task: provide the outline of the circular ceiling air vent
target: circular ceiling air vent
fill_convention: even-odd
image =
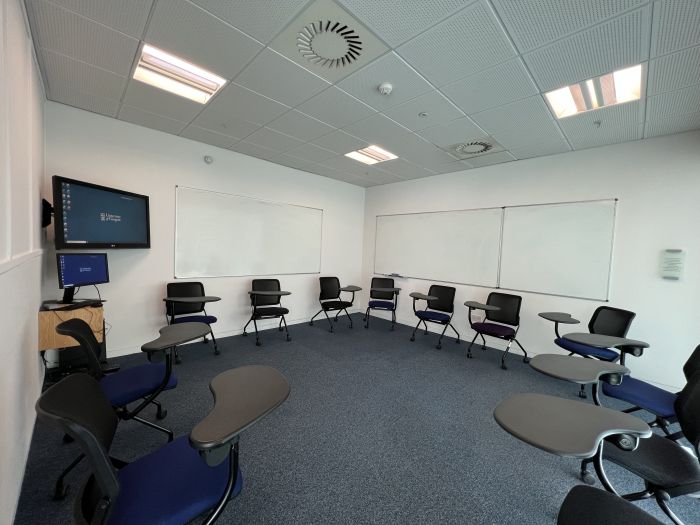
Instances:
[[[349,65],[358,59],[362,51],[362,42],[356,32],[344,24],[328,20],[315,22],[307,25],[297,34],[297,47],[302,56],[314,64],[329,68],[342,67]]]
[[[472,155],[484,153],[492,149],[493,147],[492,145],[486,142],[478,141],[471,141],[473,142],[464,143],[460,144],[455,147],[455,151],[463,155]]]

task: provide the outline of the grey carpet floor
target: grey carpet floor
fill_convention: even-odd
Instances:
[[[228,505],[219,523],[280,524],[408,523],[553,524],[564,495],[578,482],[578,461],[553,456],[522,443],[502,430],[491,417],[494,407],[504,398],[516,392],[539,392],[575,399],[577,387],[540,375],[513,354],[507,372],[499,369],[500,351],[474,349],[474,359],[465,359],[465,345],[446,338],[442,350],[435,349],[436,334],[418,335],[415,343],[409,342],[411,328],[399,325],[392,333],[387,322],[373,318],[370,330],[362,328],[361,316],[356,315],[353,331],[342,318],[331,335],[324,320],[311,327],[303,323],[289,328],[294,341],[287,343],[276,330],[263,332],[263,347],[254,346],[254,337],[235,336],[218,341],[222,354],[215,357],[209,345],[195,344],[181,349],[183,363],[175,368],[180,385],[161,397],[169,412],[163,423],[180,435],[186,434],[213,406],[207,383],[220,371],[247,364],[270,364],[285,374],[291,385],[291,396],[280,408],[241,435],[241,464],[245,480],[242,494]],[[57,474],[76,456],[76,444],[63,445],[56,430],[38,421],[35,428],[16,519],[17,524],[71,523],[72,498],[86,471],[84,464],[70,475],[71,491],[66,501],[52,502],[51,489]],[[112,452],[117,457],[131,461],[165,443],[163,435],[134,422],[120,422]],[[700,501],[684,497],[673,500],[672,507],[687,524],[700,523]],[[642,489],[638,480],[611,465],[609,472],[612,481],[624,493]],[[648,501],[637,504],[668,523],[653,502]],[[144,361],[141,355],[118,359],[124,368]]]

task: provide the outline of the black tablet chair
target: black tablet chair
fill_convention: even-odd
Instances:
[[[467,349],[467,357],[472,358],[471,348],[476,338],[480,336],[482,340],[482,351],[485,347],[485,335],[507,341],[508,345],[501,358],[501,368],[506,369],[505,361],[514,341],[524,354],[523,362],[528,363],[530,359],[525,349],[517,339],[520,321],[520,312],[522,300],[521,296],[496,292],[491,292],[488,297],[486,305],[497,309],[485,309],[485,322],[473,322],[472,313],[475,307],[469,305],[469,319],[470,327],[476,332]]]
[[[174,324],[188,322],[200,322],[209,325],[211,329],[211,325],[217,322],[217,318],[212,315],[208,315],[205,309],[205,303],[182,303],[166,301],[166,316],[168,324]],[[204,285],[200,282],[172,282],[167,284],[167,297],[201,297],[205,296]],[[212,329],[210,335],[213,342],[215,355],[219,355],[218,346]],[[177,349],[175,349],[175,359],[176,363],[180,363],[179,355]],[[203,342],[208,343],[206,336]]]
[[[634,312],[602,305],[595,310],[588,324],[589,333],[620,337],[625,337],[636,315]],[[555,325],[555,332],[557,336],[555,344],[572,354],[614,362],[619,361],[624,364],[626,352],[641,356],[642,349],[638,348],[617,350],[606,348],[599,348],[578,343],[568,340],[559,336],[556,322]]]
[[[623,450],[614,446],[603,446],[603,457],[643,479],[645,486],[645,490],[623,496],[626,500],[634,501],[653,497],[664,512],[676,525],[684,525],[669,507],[669,499],[700,492],[700,462],[698,458],[700,442],[700,372],[696,372],[679,394],[674,404],[675,413],[683,435],[693,447],[692,453],[672,439],[653,433],[650,438],[639,440],[638,446],[633,450]],[[596,470],[603,486],[610,492],[616,493],[605,473],[602,464]]]
[[[74,522],[79,523],[121,525],[141,523],[146,524],[185,524],[205,513],[209,513],[204,523],[213,524],[224,510],[229,500],[242,490],[242,477],[239,467],[239,433],[281,404],[288,396],[289,386],[283,376],[269,367],[242,367],[219,374],[211,383],[210,388],[215,398],[215,407],[188,435],[180,437],[159,449],[128,464],[109,457],[118,419],[98,383],[86,374],[75,374],[67,377],[44,392],[35,405],[39,419],[56,425],[75,440],[88,458],[91,472],[74,504]],[[255,373],[259,369],[273,370],[277,377]]]
[[[165,355],[165,363],[147,363],[108,374],[104,374],[100,361],[101,347],[88,324],[83,320],[75,318],[60,323],[55,329],[59,334],[71,337],[77,341],[88,363],[88,373],[98,382],[101,389],[119,419],[136,421],[166,434],[171,442],[173,438],[173,431],[138,416],[150,403],[157,408],[156,416],[159,420],[165,418],[168,413],[155,398],[163,391],[175,388],[177,384],[177,378],[172,372],[172,358],[168,351]],[[66,489],[64,482],[66,475],[84,458],[80,455],[71,465],[64,470],[56,482],[54,496],[56,500],[65,497]],[[132,409],[128,407],[136,403]]]
[[[396,322],[396,312],[399,289],[394,287],[394,279],[374,277],[371,281],[370,298],[365,314],[365,328],[369,328],[369,318],[371,310],[390,311],[392,316],[391,325],[391,329],[393,332]],[[391,291],[383,291],[385,290],[393,290]]]
[[[360,291],[360,287],[352,285],[344,287],[340,287],[340,280],[336,277],[319,277],[320,288],[319,301],[321,308],[310,320],[309,325],[313,325],[313,321],[319,314],[324,313],[329,323],[329,331],[333,333],[333,325],[327,312],[337,312],[333,321],[337,322],[339,314],[344,311],[349,320],[349,328],[353,328],[352,318],[346,309],[353,306],[355,296],[355,292]],[[341,292],[346,292],[352,294],[350,301],[341,299]]]
[[[603,392],[606,396],[621,400],[633,405],[633,407],[623,411],[629,413],[643,410],[655,415],[655,420],[650,425],[659,427],[669,437],[676,439],[681,437],[681,433],[671,434],[669,425],[677,421],[675,410],[675,405],[678,395],[641,380],[631,377],[627,377],[617,385],[613,385],[603,382]],[[695,373],[700,371],[700,345],[698,345],[684,365],[683,372],[687,382]]]
[[[563,502],[557,518],[557,525],[663,525],[662,523],[633,504],[618,496],[586,485],[577,485],[570,490]]]
[[[252,311],[250,320],[248,321],[243,330],[243,336],[247,336],[246,330],[251,321],[253,322],[256,336],[256,346],[261,346],[257,324],[258,320],[265,319],[280,318],[278,330],[282,332],[284,326],[287,341],[291,341],[287,326],[286,321],[284,316],[289,313],[288,309],[281,306],[281,298],[283,294],[288,294],[288,292],[281,292],[279,279],[254,279],[252,282],[252,288],[249,293],[251,300]],[[280,292],[280,295],[267,295],[271,292]],[[256,293],[257,292],[264,292],[264,294]]]
[[[447,328],[450,326],[457,336],[456,343],[460,343],[460,335],[454,327],[451,322],[454,311],[454,297],[457,290],[453,287],[432,284],[427,295],[415,292],[409,294],[413,299],[413,309],[414,313],[419,320],[411,336],[410,341],[415,341],[415,334],[421,323],[423,324],[425,329],[424,335],[428,335],[427,322],[443,325],[444,327],[440,335],[436,348],[441,349],[441,342]],[[416,310],[416,300],[426,300],[426,306],[424,310]]]

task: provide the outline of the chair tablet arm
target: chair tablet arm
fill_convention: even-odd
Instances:
[[[252,290],[247,293],[252,296],[254,295],[265,296],[282,296],[291,295],[291,292],[287,291],[258,291]]]
[[[401,289],[402,288],[383,288],[379,287],[381,288],[372,288],[371,287],[370,292],[391,293],[398,295]]]
[[[557,338],[561,338],[558,328],[560,323],[563,324],[578,324],[581,322],[577,319],[573,318],[570,314],[563,312],[542,312],[537,315],[543,318],[550,321],[555,323],[555,333]]]
[[[362,288],[358,286],[354,285],[347,285],[349,286],[341,287],[340,289],[341,291],[350,292],[354,293],[362,290]]]
[[[210,389],[214,397],[215,403],[209,414],[194,427],[189,438],[191,446],[198,450],[209,466],[215,466],[227,458],[231,448],[237,441],[240,433],[274,410],[286,400],[290,391],[289,383],[280,372],[269,366],[252,365],[231,369],[216,376],[210,383]]]
[[[412,292],[408,295],[411,297],[415,300],[424,300],[429,301],[438,299],[438,297],[425,294],[417,292]]]

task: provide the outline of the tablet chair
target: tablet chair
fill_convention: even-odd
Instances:
[[[576,485],[569,491],[560,508],[557,520],[557,525],[584,525],[605,524],[626,525],[663,525],[661,522],[633,504],[618,496],[586,485]]]
[[[247,336],[246,328],[253,321],[256,335],[256,346],[261,346],[257,324],[257,321],[263,319],[280,318],[280,322],[278,328],[279,332],[283,330],[283,324],[286,335],[286,341],[291,341],[287,326],[286,321],[284,316],[289,313],[288,309],[281,306],[281,295],[259,295],[255,292],[281,292],[279,279],[254,279],[252,282],[252,289],[250,293],[252,312],[251,317],[243,329],[243,336]]]
[[[519,315],[522,301],[521,296],[496,292],[490,292],[486,305],[498,308],[485,310],[485,322],[472,322],[472,312],[475,308],[469,305],[469,322],[471,327],[476,333],[467,349],[467,357],[472,358],[471,348],[476,338],[480,336],[482,340],[482,350],[486,349],[484,335],[508,341],[508,345],[501,358],[501,368],[506,370],[505,360],[514,341],[524,354],[523,362],[528,363],[530,359],[525,349],[516,338],[519,327],[520,319]]]
[[[337,311],[333,321],[337,322],[339,314],[344,310],[349,320],[349,328],[353,328],[352,320],[346,308],[352,307],[354,302],[355,292],[362,289],[356,286],[347,286],[341,288],[339,279],[336,277],[319,277],[320,288],[319,301],[321,308],[310,320],[309,325],[313,326],[313,321],[320,313],[324,313],[329,323],[329,331],[333,333],[333,325],[327,313]],[[342,300],[340,296],[343,291],[352,293],[352,297],[350,301]]]
[[[633,450],[623,450],[614,446],[603,446],[603,457],[643,479],[646,487],[643,491],[622,496],[627,500],[634,501],[653,497],[664,512],[676,525],[684,524],[673,512],[669,506],[669,500],[676,497],[700,492],[700,462],[698,458],[700,442],[700,372],[696,372],[689,380],[674,402],[674,410],[683,435],[693,447],[692,453],[673,440],[657,434],[652,434],[650,438],[639,440],[638,446]],[[596,469],[601,483],[610,492],[616,493],[606,475],[601,463],[600,467]]]
[[[425,328],[424,335],[428,335],[427,322],[435,323],[444,326],[439,338],[436,348],[441,349],[441,341],[448,326],[457,334],[456,343],[460,343],[460,335],[454,327],[451,322],[454,311],[454,298],[456,291],[455,287],[450,287],[434,284],[430,286],[428,296],[414,292],[409,295],[413,298],[413,311],[419,320],[411,336],[410,341],[415,341],[415,333],[422,322]],[[416,300],[426,300],[426,308],[423,310],[416,310]]]
[[[669,438],[676,439],[682,437],[682,433],[671,434],[668,427],[672,423],[676,421],[675,405],[678,395],[641,380],[631,377],[626,377],[619,385],[613,385],[603,382],[603,393],[607,396],[624,401],[635,406],[623,411],[629,413],[644,410],[654,415],[655,419],[650,425],[659,427]],[[684,365],[683,372],[687,382],[696,372],[700,372],[700,345],[698,345]]]
[[[369,328],[369,315],[371,310],[390,311],[392,316],[391,325],[391,329],[393,332],[396,322],[396,310],[399,291],[394,286],[394,279],[374,277],[371,281],[370,298],[365,314],[365,328]],[[394,289],[394,291],[375,291],[382,288],[389,289]]]
[[[188,303],[166,302],[166,316],[168,324],[174,324],[188,322],[200,322],[209,325],[211,330],[211,325],[217,322],[216,316],[206,314],[205,303]],[[205,296],[204,285],[200,282],[173,282],[167,284],[167,297],[201,297]],[[215,337],[212,329],[210,333],[213,342],[215,356],[220,354]],[[180,361],[177,349],[175,349],[175,362],[179,364]],[[203,342],[208,343],[206,336]]]
[[[73,318],[59,324],[55,329],[59,334],[71,337],[77,341],[88,363],[88,373],[97,381],[103,393],[119,419],[136,421],[162,432],[168,436],[168,441],[172,441],[173,437],[172,431],[142,418],[138,416],[150,403],[157,407],[156,417],[160,420],[166,417],[167,412],[155,398],[163,391],[175,388],[177,384],[177,378],[172,372],[172,359],[169,352],[165,354],[165,363],[152,364],[148,363],[120,370],[110,374],[104,374],[100,362],[101,347],[88,324],[81,319]],[[82,459],[82,454],[68,467],[64,470],[56,482],[54,495],[55,499],[64,499],[66,491],[63,481],[65,477]],[[127,405],[139,402],[131,411]]]

